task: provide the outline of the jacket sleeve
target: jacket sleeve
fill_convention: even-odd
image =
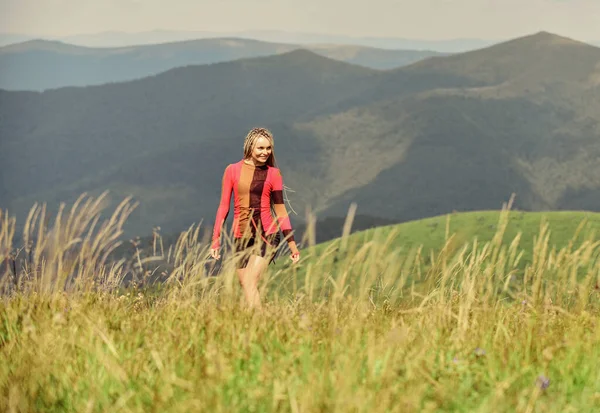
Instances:
[[[220,248],[220,236],[223,225],[227,218],[230,209],[231,193],[233,189],[233,183],[231,177],[231,164],[225,169],[222,180],[221,195],[219,206],[217,210],[212,239],[212,248]]]

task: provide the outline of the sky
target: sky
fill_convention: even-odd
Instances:
[[[139,32],[152,30],[201,31],[225,32],[255,30],[274,30],[369,37],[397,37],[428,40],[440,40],[461,38],[506,39],[534,33],[543,30],[584,41],[600,41],[600,0],[335,0],[64,0],[0,0],[0,32],[42,36],[62,36],[109,31]]]

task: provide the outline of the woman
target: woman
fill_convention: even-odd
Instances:
[[[287,240],[291,253],[291,260],[295,263],[299,262],[300,255],[293,235],[290,221],[284,204],[283,193],[283,180],[275,160],[273,134],[266,128],[254,128],[247,134],[244,145],[244,155],[241,161],[227,166],[223,175],[221,199],[217,212],[213,233],[211,256],[216,260],[220,259],[220,237],[222,227],[229,213],[231,193],[234,192],[234,213],[233,228],[235,251],[241,255],[237,271],[248,304],[252,307],[260,307],[260,299],[258,289],[258,282],[261,275],[273,259],[279,239],[279,229]],[[271,210],[276,214],[274,220]]]

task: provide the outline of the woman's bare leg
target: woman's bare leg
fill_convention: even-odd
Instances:
[[[246,267],[244,268],[238,268],[237,271],[238,279],[240,284],[244,290],[245,292],[244,286],[244,282],[246,271]]]
[[[240,283],[244,291],[247,303],[250,307],[261,308],[260,296],[258,289],[258,283],[262,274],[268,265],[268,260],[258,255],[251,255],[246,268],[240,269],[237,270]]]

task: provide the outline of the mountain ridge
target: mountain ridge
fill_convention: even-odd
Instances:
[[[439,71],[450,72],[466,71],[491,85],[502,83],[510,78],[521,77],[529,73],[540,74],[544,76],[543,80],[555,80],[559,78],[564,79],[564,75],[574,70],[573,62],[578,62],[581,68],[582,58],[586,64],[581,70],[588,71],[600,62],[600,48],[592,45],[543,31],[532,35],[514,39],[485,48],[450,56],[445,59],[433,57],[397,70],[414,70],[435,72]],[[577,80],[578,74],[574,74],[571,78]],[[561,53],[560,57],[554,54]]]
[[[90,48],[72,45],[56,41],[34,40],[0,48],[0,88],[11,90],[42,90],[62,87],[95,85],[133,80],[155,75],[174,68],[192,65],[200,65],[287,53],[294,50],[306,49],[328,58],[378,70],[386,70],[408,64],[428,56],[442,54],[430,51],[389,50],[347,45],[322,45],[271,43],[256,40],[230,37],[223,38],[191,40],[158,44],[107,48]]]

